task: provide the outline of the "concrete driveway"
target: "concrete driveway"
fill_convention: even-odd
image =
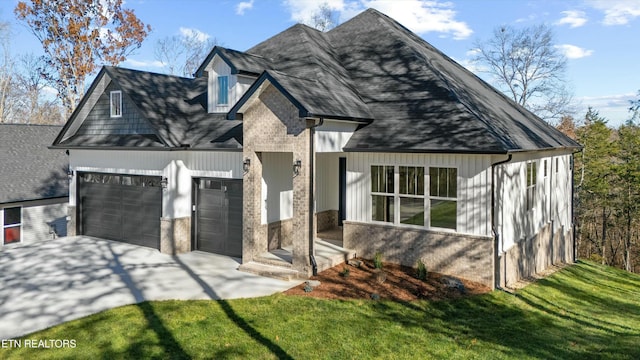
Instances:
[[[114,307],[150,300],[186,299],[226,299],[264,296],[283,291],[298,284],[259,276],[238,271],[239,259],[201,252],[193,252],[176,256],[164,255],[155,250],[118,242],[82,236],[77,236],[8,248],[0,252],[0,340],[19,336]]]

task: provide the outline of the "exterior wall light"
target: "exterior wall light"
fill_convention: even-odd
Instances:
[[[163,177],[160,182],[161,187],[164,189],[166,189],[168,185],[168,179],[165,177]]]
[[[294,176],[295,176],[299,175],[301,166],[301,160],[297,159],[293,164],[293,172]]]
[[[73,175],[73,170],[70,168],[68,168],[67,171],[67,175],[69,179],[72,179],[74,174]]]
[[[245,158],[245,160],[243,162],[243,170],[246,174],[249,170],[250,166],[250,160],[249,158]]]

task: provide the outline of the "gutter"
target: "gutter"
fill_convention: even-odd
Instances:
[[[492,178],[491,187],[491,222],[492,232],[494,239],[494,287],[500,290],[500,285],[498,282],[498,278],[497,274],[499,273],[498,258],[498,247],[500,244],[501,239],[496,227],[495,214],[495,195],[496,189],[495,182],[495,167],[507,163],[511,161],[513,156],[510,152],[507,159],[493,163],[491,166],[491,180]]]
[[[309,207],[308,211],[309,215],[309,253],[310,263],[312,267],[312,273],[315,277],[318,273],[317,264],[315,258],[315,227],[313,226],[314,222],[315,198],[314,180],[315,174],[315,143],[314,145],[315,128],[322,126],[324,122],[324,118],[319,118],[319,122],[309,127],[310,133],[310,149],[309,193]]]

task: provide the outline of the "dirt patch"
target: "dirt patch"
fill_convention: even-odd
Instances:
[[[490,288],[478,283],[433,272],[429,272],[427,277],[424,281],[416,278],[416,270],[410,267],[388,263],[383,263],[384,274],[380,274],[378,269],[374,268],[372,261],[359,259],[362,264],[358,267],[342,264],[326,270],[310,279],[320,281],[320,285],[305,293],[305,283],[288,290],[284,294],[331,299],[367,299],[378,298],[399,301],[413,301],[421,299],[436,300],[451,299],[490,292]],[[345,269],[349,270],[345,277]]]

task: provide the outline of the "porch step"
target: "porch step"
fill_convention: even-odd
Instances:
[[[288,268],[278,266],[274,266],[252,261],[239,266],[238,270],[241,271],[258,275],[277,279],[286,281],[290,281],[296,279],[306,278],[306,276],[302,276],[298,271]]]
[[[292,269],[292,265],[291,263],[280,258],[272,255],[273,254],[268,254],[264,255],[261,255],[255,258],[253,262],[259,263],[260,264],[272,266],[281,268]]]
[[[320,272],[345,262],[356,257],[356,253],[355,250],[346,249],[337,245],[321,239],[316,239],[315,244],[315,257],[318,268],[318,272]]]

